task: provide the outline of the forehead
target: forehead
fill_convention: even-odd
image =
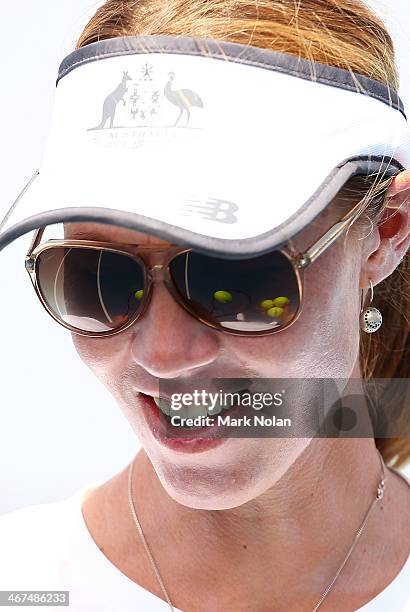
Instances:
[[[88,222],[72,222],[70,223],[64,223],[64,237],[67,238],[87,240],[96,240],[124,244],[152,245],[164,247],[172,246],[170,242],[159,238],[151,234],[133,230],[126,228],[108,224]]]

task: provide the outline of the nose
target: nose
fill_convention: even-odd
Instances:
[[[142,316],[131,329],[133,333],[132,346],[132,357],[135,362],[147,371],[150,375],[161,378],[173,378],[191,376],[194,369],[213,363],[218,355],[220,344],[219,333],[196,320],[178,304],[162,282],[163,271],[160,266],[154,266],[151,270],[154,281],[150,302]]]

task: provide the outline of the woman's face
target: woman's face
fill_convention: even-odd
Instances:
[[[111,337],[96,338],[73,335],[73,342],[81,358],[113,395],[141,442],[167,492],[179,503],[195,508],[222,509],[238,506],[268,490],[285,473],[310,442],[309,438],[227,438],[218,446],[197,452],[182,452],[161,444],[152,433],[141,408],[139,392],[158,396],[160,379],[181,378],[185,389],[194,391],[200,378],[349,378],[356,364],[359,342],[359,313],[360,243],[350,235],[345,244],[342,237],[305,271],[303,308],[299,319],[288,328],[277,334],[261,337],[246,337],[224,334],[199,322],[177,304],[162,283],[156,283],[148,309],[131,327]],[[65,226],[65,237],[166,246],[170,243],[153,236],[109,225],[86,223],[72,223]],[[301,251],[313,242],[341,216],[330,206],[312,226],[308,227],[293,240],[293,245]],[[299,406],[292,406],[292,410],[304,411],[308,400],[302,395]]]

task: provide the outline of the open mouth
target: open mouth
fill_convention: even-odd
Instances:
[[[173,417],[178,417],[178,426],[189,430],[196,429],[203,429],[209,427],[213,420],[206,417],[215,417],[219,414],[224,413],[235,414],[241,407],[241,399],[245,393],[249,393],[249,389],[243,389],[232,393],[227,394],[223,397],[216,397],[207,404],[199,404],[191,406],[183,406],[181,407],[174,405],[172,401],[165,398],[155,397],[152,398],[163,416],[164,416],[170,427],[174,427],[173,421]]]
[[[223,393],[223,404],[218,398],[219,393],[211,394],[214,398],[211,402],[207,401],[199,405],[187,406],[183,405],[179,410],[175,410],[172,404],[173,397],[156,397],[138,392],[140,404],[148,426],[152,434],[162,446],[166,446],[178,452],[193,453],[205,451],[224,443],[231,437],[232,426],[225,422],[221,423],[220,418],[239,418],[250,409],[241,405],[241,397],[248,389],[243,389]]]

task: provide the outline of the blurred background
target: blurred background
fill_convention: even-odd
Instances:
[[[22,237],[0,254],[0,318],[1,324],[0,383],[0,513],[31,504],[61,499],[85,484],[110,477],[125,466],[139,447],[139,443],[127,422],[107,391],[81,362],[74,349],[69,332],[53,323],[36,298],[24,267],[24,258],[32,233]],[[0,186],[0,219],[40,164],[49,125],[58,66],[65,55],[72,51],[84,25],[102,3],[85,0],[71,0],[67,2],[21,0],[17,3],[6,3],[2,10],[3,27],[0,42],[1,71],[3,82],[0,104],[0,115],[3,119],[0,151],[2,180]],[[375,8],[388,24],[396,44],[397,57],[402,80],[400,94],[410,114],[410,6],[408,0],[369,1],[369,5]]]

